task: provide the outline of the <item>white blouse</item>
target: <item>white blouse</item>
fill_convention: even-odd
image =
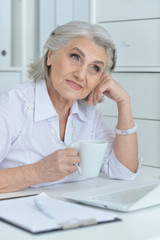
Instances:
[[[107,127],[103,121],[101,114],[93,105],[89,106],[83,103],[75,101],[71,108],[67,123],[64,142],[60,141],[59,130],[59,117],[55,110],[49,97],[45,81],[42,80],[38,82],[27,82],[16,85],[7,92],[0,94],[0,168],[11,168],[33,163],[37,162],[46,156],[52,153],[58,149],[63,149],[70,145],[74,142],[81,139],[101,139],[105,140],[109,143],[107,147],[105,157],[101,169],[109,178],[132,180],[137,175],[129,170],[116,159],[113,149],[113,145],[115,134],[112,130]],[[77,181],[87,179],[79,175],[78,170],[63,179],[54,183],[62,182]]]

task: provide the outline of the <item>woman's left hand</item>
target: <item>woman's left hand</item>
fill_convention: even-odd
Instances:
[[[100,80],[98,85],[93,89],[88,98],[88,105],[92,104],[93,103],[95,105],[100,101],[103,95],[107,96],[108,97],[116,102],[117,102],[117,104],[122,102],[126,99],[128,98],[128,94],[124,88],[115,80],[108,74],[103,74]]]
[[[103,74],[96,87],[93,89],[88,98],[88,104],[92,104],[92,102],[95,106],[100,100],[103,94],[104,95],[108,97],[117,103],[118,111],[117,128],[121,130],[133,128],[134,124],[134,122],[131,109],[130,99],[128,94],[124,88],[108,74]],[[129,169],[131,171],[135,173],[137,171],[138,163],[138,151],[137,134],[135,133],[133,134],[129,134],[124,136],[117,134],[116,134],[113,146],[115,155],[119,162]]]

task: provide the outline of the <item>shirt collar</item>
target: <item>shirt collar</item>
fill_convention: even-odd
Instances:
[[[82,121],[86,121],[87,119],[87,117],[84,110],[83,109],[83,105],[85,105],[85,102],[84,104],[80,102],[79,103],[76,101],[75,101],[72,106],[70,112],[70,114],[77,114]]]
[[[35,87],[35,110],[34,121],[36,122],[53,117],[54,116],[58,116],[58,115],[50,99],[47,88],[45,79],[40,81],[37,81]],[[85,103],[79,103],[76,101],[75,101],[72,106],[70,112],[70,114],[77,114],[82,121],[86,121],[87,117],[83,108],[83,105],[85,105]]]

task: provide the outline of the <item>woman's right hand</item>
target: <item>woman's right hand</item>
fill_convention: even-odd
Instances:
[[[76,149],[72,148],[65,148],[67,149],[62,149],[58,150],[44,158],[35,164],[37,176],[38,176],[38,182],[42,183],[43,182],[52,182],[57,181],[76,171],[77,171],[77,167],[73,164],[78,164],[80,160],[80,157],[78,156],[78,152]]]

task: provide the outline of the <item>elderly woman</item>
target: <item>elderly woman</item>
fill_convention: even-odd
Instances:
[[[133,179],[136,175],[138,166],[137,149],[137,138],[136,129],[132,115],[129,96],[122,86],[110,76],[115,66],[116,57],[114,44],[109,34],[102,27],[82,22],[71,22],[64,25],[57,27],[50,35],[45,45],[44,52],[44,56],[37,62],[30,65],[29,76],[35,81],[19,84],[0,96],[0,188],[0,192],[8,192],[20,190],[33,185],[37,186],[62,182],[77,181],[85,179],[78,173],[76,165],[80,160],[76,149],[69,147],[73,142],[82,139],[102,139],[108,142],[105,156],[101,169],[109,178],[113,178],[129,180]],[[116,102],[118,110],[118,120],[115,132],[106,126],[99,111],[95,107],[104,95]]]

